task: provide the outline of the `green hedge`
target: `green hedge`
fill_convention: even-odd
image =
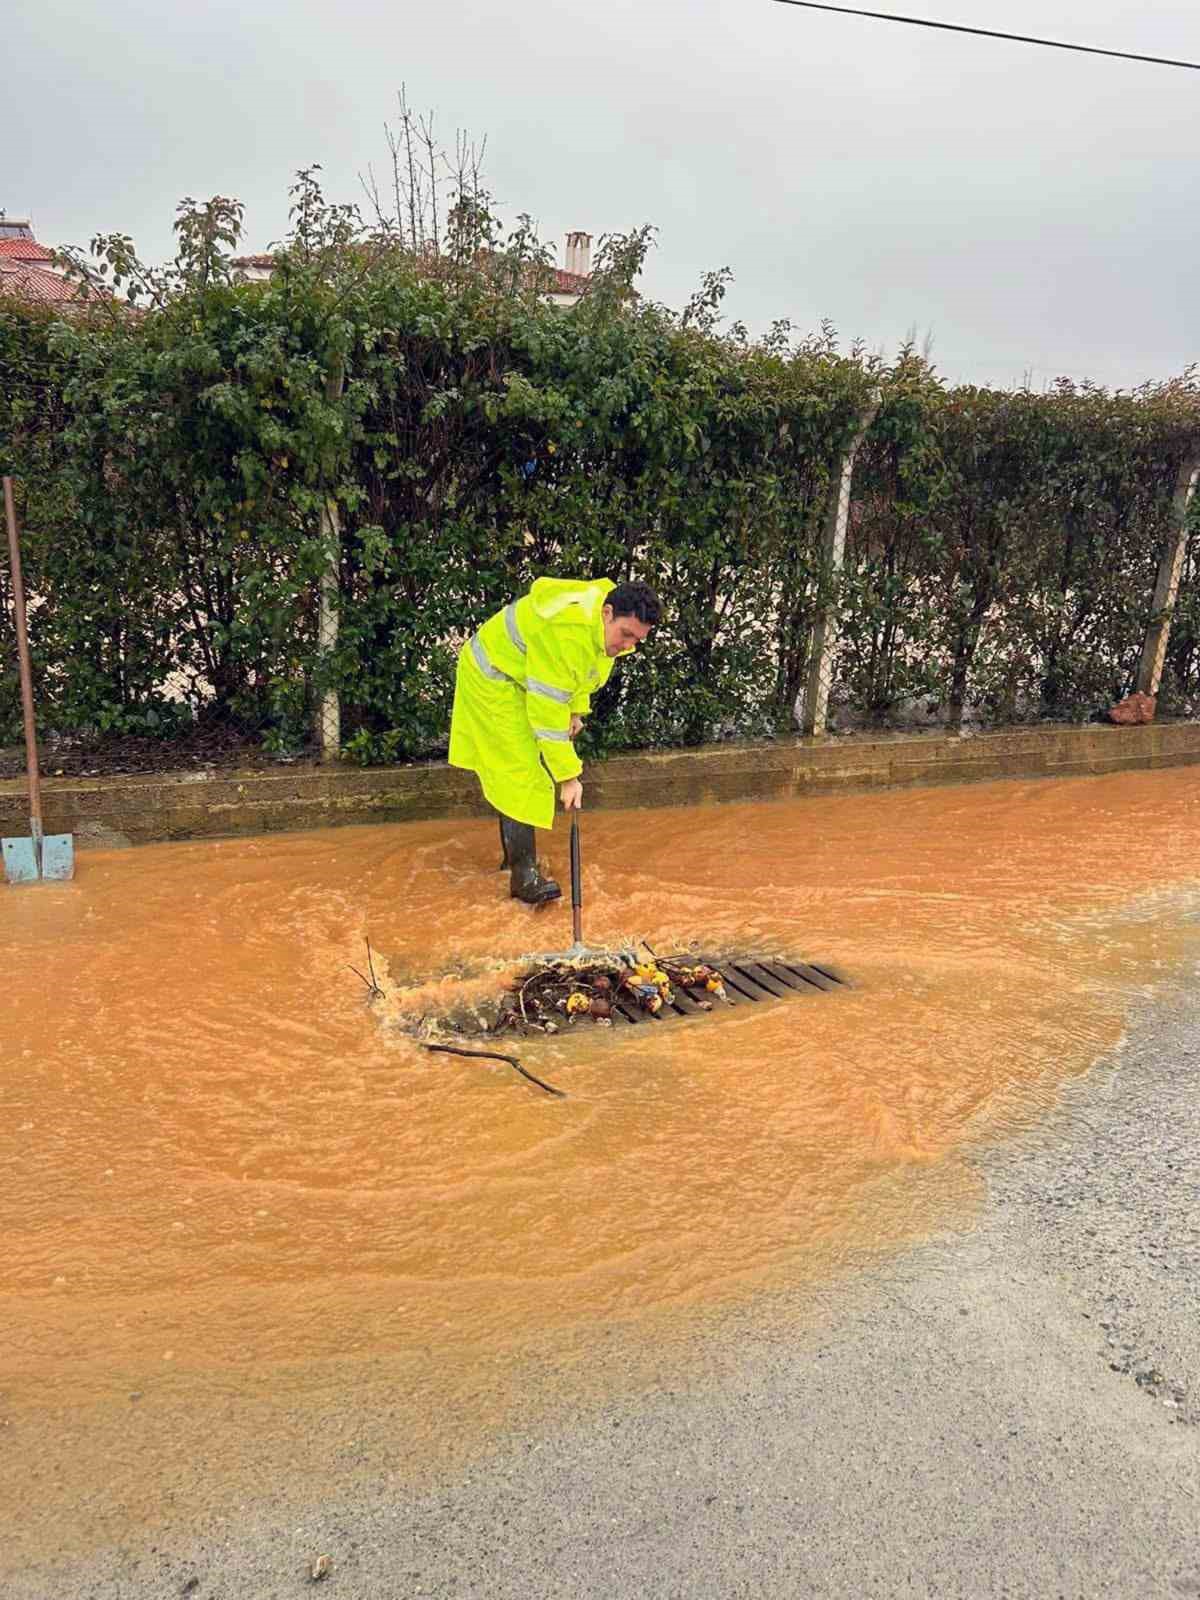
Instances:
[[[859,458],[844,604],[847,631],[839,667],[839,690],[871,720],[885,720],[897,702],[913,695],[940,702],[952,724],[970,701],[984,720],[1011,721],[1020,716],[1083,717],[1133,688],[1179,467],[1200,454],[1200,394],[1191,378],[1123,394],[1064,382],[1044,394],[941,388],[923,364],[910,358],[891,374],[888,404]],[[1164,681],[1164,705],[1180,707],[1200,693],[1188,621],[1195,606],[1195,581],[1188,580]]]
[[[519,259],[467,270],[352,244],[318,205],[268,285],[235,284],[217,243],[144,313],[102,307],[63,319],[0,301],[0,468],[19,478],[41,719],[49,731],[171,732],[198,715],[232,720],[282,750],[306,739],[315,696],[332,683],[341,693],[347,747],[364,762],[434,754],[446,740],[456,647],[471,629],[541,572],[645,577],[663,592],[669,620],[601,698],[588,735],[594,752],[790,729],[814,609],[824,599],[838,603],[844,624],[832,700],[840,715],[884,724],[915,698],[938,703],[952,721],[969,702],[985,717],[1083,716],[1131,688],[1177,468],[1200,435],[1200,396],[1190,379],[1129,395],[1065,386],[1043,395],[949,388],[911,351],[886,370],[823,334],[794,347],[780,330],[759,344],[713,329],[718,287],[679,318],[630,294],[640,241],[618,241],[601,263],[592,295],[569,313],[540,304]],[[884,399],[858,459],[845,575],[832,592],[819,580],[819,532],[841,455],[874,388]],[[317,651],[316,612],[325,496],[335,499],[342,524],[340,638],[331,659]],[[1200,694],[1200,619],[1193,548],[1164,690],[1176,706]],[[19,721],[10,636],[3,633],[0,741],[15,737]]]

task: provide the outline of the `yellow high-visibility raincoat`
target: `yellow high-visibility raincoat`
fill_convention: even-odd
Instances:
[[[609,678],[615,661],[606,654],[602,611],[614,582],[539,578],[528,593],[488,620],[461,650],[458,661],[449,750],[450,765],[476,772],[488,802],[506,817],[544,829],[552,827],[555,808],[555,786],[578,776],[583,768],[568,731],[572,715],[586,716],[593,695]]]

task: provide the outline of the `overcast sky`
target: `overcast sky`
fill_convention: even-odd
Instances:
[[[261,249],[286,231],[286,190],[294,168],[319,160],[333,198],[361,199],[356,174],[386,154],[381,127],[404,80],[414,106],[435,108],[448,141],[460,125],[488,138],[487,178],[508,216],[528,209],[560,252],[567,229],[604,233],[651,221],[661,230],[643,288],[680,305],[705,269],[729,265],[736,274],[727,309],[758,330],[780,315],[807,329],[829,317],[843,334],[891,351],[910,329],[932,333],[934,360],[949,377],[1003,385],[1067,374],[1120,386],[1172,375],[1200,356],[1200,211],[1195,176],[1200,147],[1200,74],[799,10],[766,0],[326,0],[103,0],[38,0],[7,14],[0,208],[32,216],[44,244],[86,243],[97,230],[129,231],[148,260],[170,255],[173,208],[182,196],[236,195],[246,203],[246,250]],[[882,9],[1200,61],[1199,0],[876,0]]]

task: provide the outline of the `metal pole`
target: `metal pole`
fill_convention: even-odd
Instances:
[[[1154,697],[1158,695],[1188,540],[1188,510],[1200,475],[1200,459],[1193,458],[1181,464],[1172,501],[1170,527],[1164,552],[1159,567],[1150,620],[1147,629],[1137,679],[1137,692]]]
[[[837,488],[829,507],[822,537],[821,568],[823,588],[840,573],[843,563],[854,463],[857,452],[878,411],[883,396],[875,390],[859,415],[855,433],[844,454],[836,480]],[[808,676],[803,698],[801,732],[807,736],[819,735],[825,732],[833,659],[838,641],[836,610],[828,601],[817,614],[811,632]]]
[[[38,757],[25,601],[12,479],[5,475],[3,486],[12,580],[26,751],[32,837],[40,874],[43,831]]]
[[[572,818],[570,837],[570,862],[573,920],[573,938],[575,945],[582,945],[582,898],[580,834],[578,816]]]

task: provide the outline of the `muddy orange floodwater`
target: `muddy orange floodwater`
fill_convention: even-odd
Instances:
[[[585,816],[586,938],[595,943],[642,935],[656,946],[781,952],[838,965],[855,989],[670,1025],[521,1044],[531,1068],[570,1091],[550,1100],[503,1067],[424,1054],[398,1021],[496,988],[494,974],[525,950],[570,943],[569,908],[534,914],[508,901],[493,827],[483,822],[424,824],[83,854],[74,884],[0,891],[2,968],[0,1381],[10,1419],[71,1416],[170,1397],[202,1418],[236,1395],[330,1393],[394,1358],[408,1375],[459,1370],[526,1338],[549,1350],[590,1325],[687,1323],[704,1307],[832,1268],[863,1246],[888,1247],[972,1210],[979,1190],[962,1155],[974,1142],[1025,1124],[1118,1039],[1131,1003],[1179,964],[1197,899],[1198,781],[1189,771],[843,797],[796,803]],[[372,1007],[354,975],[369,934],[389,998]],[[554,866],[565,871],[565,829],[546,842]]]

